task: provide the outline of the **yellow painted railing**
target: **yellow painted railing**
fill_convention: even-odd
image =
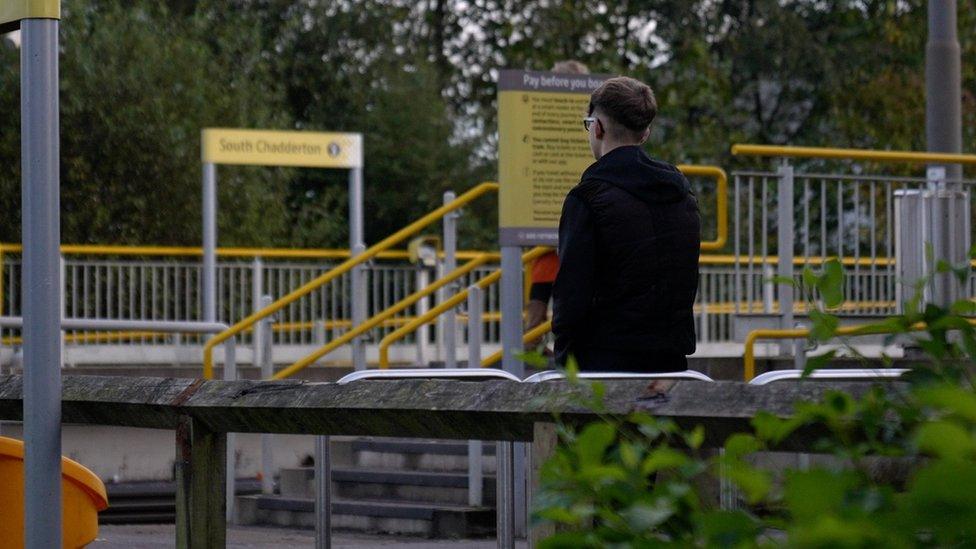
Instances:
[[[441,314],[455,307],[467,299],[469,291],[465,289],[431,309],[427,312],[386,336],[380,341],[379,354],[380,368],[384,369],[389,368],[389,347],[396,341],[415,330],[422,325],[432,321]],[[523,264],[530,262],[552,250],[548,247],[535,247],[522,255]],[[484,289],[501,279],[501,270],[499,269],[482,278],[475,283],[477,287]]]
[[[531,329],[523,335],[523,344],[526,344],[535,340],[550,332],[552,327],[551,324],[551,319]],[[503,350],[499,350],[483,359],[481,363],[481,367],[491,367],[503,359]]]
[[[427,226],[442,218],[446,214],[462,207],[486,193],[497,192],[498,183],[482,183],[457,197],[454,201],[447,203],[415,221],[356,256],[349,258],[328,272],[312,280],[282,297],[266,307],[242,319],[226,330],[210,339],[204,347],[203,371],[205,379],[213,379],[213,348],[217,345],[241,332],[263,318],[285,307],[334,279],[350,271],[356,266],[377,256],[383,251],[387,250],[420,231]]]
[[[833,148],[780,146],[749,144],[734,144],[731,149],[732,155],[747,156],[809,158],[815,158],[885,162],[930,163],[942,163],[968,165],[976,165],[976,155],[929,152],[872,150]]]
[[[273,379],[284,379],[300,371],[314,363],[318,359],[376,327],[385,321],[457,279],[469,273],[489,260],[488,254],[470,260],[447,275],[414,293],[397,303],[372,317],[363,323],[280,371],[274,374]],[[408,325],[415,319],[411,319],[404,324]]]
[[[728,178],[726,172],[717,166],[697,165],[678,165],[678,169],[686,176],[702,176],[715,178],[716,182],[717,205],[716,209],[717,221],[717,237],[713,240],[701,242],[701,251],[719,251],[725,246],[728,236]]]
[[[748,382],[755,377],[755,342],[760,339],[804,339],[809,337],[811,331],[806,328],[796,328],[794,329],[759,329],[751,331],[745,339],[743,359],[744,367],[744,380]],[[855,326],[840,327],[835,331],[834,336],[854,336],[887,334],[896,333],[882,326],[875,324],[867,324]],[[910,331],[924,331],[927,327],[925,323],[917,323],[911,327]],[[971,324],[976,326],[976,319],[966,319]]]

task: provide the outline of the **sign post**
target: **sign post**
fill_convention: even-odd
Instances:
[[[499,228],[501,255],[501,335],[503,351],[502,368],[519,377],[524,377],[524,364],[516,356],[522,351],[523,269],[521,255],[522,246],[557,246],[559,216],[566,193],[578,182],[583,171],[594,161],[581,120],[586,116],[590,95],[608,76],[508,70],[499,73],[498,97],[499,113]],[[518,444],[514,452],[515,534],[524,537],[526,530],[526,463],[524,445]]]
[[[203,269],[202,284],[204,321],[217,321],[216,301],[217,193],[217,164],[349,169],[349,228],[350,252],[355,255],[364,251],[363,179],[362,175],[363,159],[362,135],[357,133],[335,133],[210,128],[202,130],[201,136],[203,171]],[[361,323],[366,319],[365,272],[359,265],[352,273],[352,320],[354,325]],[[227,495],[226,516],[228,521],[233,520],[235,488],[235,447],[233,434],[227,433]],[[366,369],[365,344],[360,337],[353,340],[353,364],[357,371]],[[319,439],[317,445],[329,443]],[[270,330],[264,337],[271,338]],[[228,378],[225,364],[225,379]]]
[[[25,546],[30,549],[62,546],[61,453],[61,320],[59,181],[59,109],[58,38],[60,7],[59,0],[36,1],[0,2],[0,32],[21,29],[21,134],[22,148],[23,328],[25,481]]]
[[[216,321],[217,173],[216,164],[350,169],[349,188],[350,210],[349,219],[350,251],[364,243],[363,196],[363,156],[362,135],[357,133],[336,133],[210,128],[202,130],[203,193],[203,315],[205,321]],[[352,316],[365,318],[365,311],[357,311],[366,304],[354,298]],[[354,352],[356,370],[365,369],[364,352]],[[354,292],[362,291],[361,282],[354,283]],[[362,280],[361,276],[353,276],[354,280]]]

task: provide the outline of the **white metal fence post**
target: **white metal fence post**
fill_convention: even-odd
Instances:
[[[315,549],[331,549],[331,469],[330,436],[315,436],[315,443],[314,473],[315,493]]]
[[[453,272],[457,265],[456,257],[457,247],[457,220],[459,216],[456,210],[446,214],[443,218],[443,244],[444,260],[443,269],[445,274]],[[453,308],[443,313],[443,345],[445,350],[444,363],[446,368],[452,369],[457,367],[457,321],[456,312]],[[441,294],[443,302],[454,294],[455,284],[446,285]],[[455,200],[457,195],[452,191],[446,191],[443,196],[443,203],[447,204]]]
[[[476,285],[471,285],[468,289],[467,311],[468,315],[468,368],[481,368],[481,358],[483,295],[483,290]],[[481,506],[483,502],[483,443],[479,440],[469,440],[468,445],[468,501],[470,506]]]
[[[263,319],[255,325],[255,335],[257,335],[259,326],[262,335],[260,351],[255,344],[256,357],[260,357],[260,373],[262,379],[269,379],[273,374],[273,355],[272,351],[273,341],[271,329],[274,321],[273,314]],[[262,493],[272,494],[274,489],[274,479],[273,434],[263,433],[261,437],[261,466],[262,476],[261,481]],[[270,295],[265,295],[260,298],[257,307],[264,308],[268,306],[274,301]]]
[[[781,328],[786,329],[792,328],[794,323],[794,287],[792,283],[794,272],[793,260],[794,222],[794,192],[793,188],[794,180],[793,167],[787,164],[778,167],[778,196],[777,203],[778,223],[777,244],[778,266],[778,275],[782,280],[778,283],[781,321]],[[792,344],[788,341],[784,340],[780,347],[780,354],[789,355],[792,351]]]
[[[234,433],[226,433],[226,440],[226,519],[228,524],[232,524],[235,518],[236,476],[236,438]],[[223,377],[227,381],[237,380],[235,337],[231,337],[224,344],[225,355]]]

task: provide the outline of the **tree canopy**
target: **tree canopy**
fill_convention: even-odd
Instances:
[[[630,75],[648,82],[658,94],[660,109],[648,147],[652,154],[673,162],[728,163],[729,143],[747,142],[924,150],[926,3],[916,0],[818,2],[813,0],[640,1],[526,0],[336,0],[316,3],[305,0],[127,0],[78,0],[65,4],[62,25],[61,88],[63,242],[197,245],[200,232],[199,129],[209,126],[363,132],[366,146],[367,241],[374,242],[438,204],[445,189],[461,191],[496,174],[495,82],[498,68],[546,69],[558,60],[577,59],[595,72]],[[342,246],[347,242],[346,174],[321,170],[220,167],[219,226],[222,245]],[[11,168],[0,172],[0,242],[20,241],[19,51],[10,39],[0,42],[0,109],[0,163]],[[976,58],[976,0],[962,0],[958,11],[963,60],[964,143],[971,143],[976,132],[976,68],[965,60]],[[462,219],[463,244],[485,246],[495,241],[495,204],[475,204]]]

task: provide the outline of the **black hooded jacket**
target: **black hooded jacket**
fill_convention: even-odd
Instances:
[[[607,356],[646,356],[646,364],[633,369],[655,371],[654,355],[683,357],[695,351],[693,305],[697,291],[701,228],[698,204],[684,175],[672,165],[652,159],[639,146],[626,146],[609,151],[582,174],[581,182],[570,191],[564,203],[559,228],[559,249],[560,267],[553,291],[553,328],[557,363],[564,364],[569,354],[589,357],[591,362]],[[580,369],[606,369],[581,361]]]

